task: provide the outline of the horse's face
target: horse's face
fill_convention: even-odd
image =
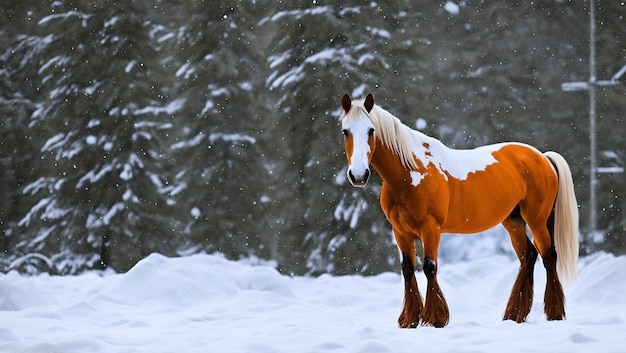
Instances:
[[[370,176],[370,171],[369,166],[376,146],[374,134],[374,126],[367,115],[372,109],[374,102],[372,94],[368,95],[364,103],[366,111],[356,106],[352,106],[349,96],[345,94],[342,100],[342,104],[345,114],[342,120],[342,129],[344,136],[345,150],[349,165],[347,172],[348,179],[353,186],[358,187],[364,187],[367,183]],[[358,116],[347,119],[351,109],[357,109]]]

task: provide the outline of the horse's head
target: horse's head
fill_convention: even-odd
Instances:
[[[349,96],[345,93],[341,102],[344,113],[342,120],[342,129],[344,136],[345,150],[349,165],[347,172],[348,179],[353,186],[358,187],[364,187],[367,183],[370,176],[370,171],[369,167],[376,145],[374,134],[374,125],[368,116],[374,105],[374,97],[369,93],[364,101],[357,104],[353,104]]]

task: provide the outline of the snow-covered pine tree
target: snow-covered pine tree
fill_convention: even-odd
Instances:
[[[219,251],[231,258],[250,256],[271,257],[273,236],[264,225],[270,222],[267,203],[273,198],[268,181],[267,156],[263,153],[262,146],[264,139],[278,131],[264,129],[264,120],[271,112],[264,108],[263,92],[262,55],[256,46],[263,38],[257,36],[254,12],[263,11],[258,1],[213,1],[207,4],[194,1],[182,1],[169,7],[167,12],[171,30],[162,37],[163,51],[172,54],[171,64],[175,77],[171,93],[187,101],[179,115],[177,123],[182,127],[172,144],[169,157],[176,162],[176,183],[181,186],[175,196],[177,204],[177,216],[184,226],[181,232],[179,248],[182,253]]]
[[[19,223],[24,227],[23,240],[16,245],[16,250],[26,258],[31,254],[40,254],[49,259],[47,268],[40,269],[61,273],[74,273],[85,269],[111,267],[117,270],[126,270],[144,256],[153,251],[169,253],[171,237],[168,232],[172,227],[168,212],[171,207],[167,194],[173,186],[169,184],[163,150],[163,139],[173,127],[170,117],[180,108],[182,101],[168,99],[159,85],[160,66],[149,35],[151,23],[145,19],[149,5],[142,3],[121,3],[114,6],[100,6],[88,0],[71,5],[53,1],[47,15],[35,21],[37,35],[42,39],[34,43],[43,46],[38,56],[23,58],[37,70],[32,82],[38,87],[38,95],[32,98],[37,107],[31,116],[30,129],[38,132],[41,156],[37,170],[39,177],[24,188],[24,193],[37,201]]]
[[[2,269],[10,268],[12,261],[21,254],[15,251],[16,243],[20,241],[21,233],[18,225],[19,221],[32,205],[33,200],[21,193],[25,184],[37,178],[36,169],[40,164],[39,144],[33,130],[29,128],[29,117],[36,107],[32,98],[39,88],[32,81],[37,69],[29,65],[29,61],[38,56],[45,46],[48,37],[33,33],[33,19],[41,16],[40,13],[48,11],[37,4],[18,1],[8,1],[1,6],[3,15],[0,19],[0,112],[2,118],[0,124],[0,162],[2,167],[0,173],[0,194],[3,198],[0,202],[0,247],[4,254],[0,259],[0,265]],[[32,259],[37,264],[40,260]]]

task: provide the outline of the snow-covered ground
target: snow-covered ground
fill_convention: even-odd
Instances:
[[[626,257],[598,254],[580,260],[578,282],[566,289],[568,321],[546,322],[541,309],[545,276],[541,263],[536,266],[535,304],[526,323],[501,322],[501,315],[517,270],[517,262],[504,254],[440,265],[440,283],[449,303],[451,314],[450,324],[442,330],[423,326],[413,330],[398,329],[396,322],[402,299],[402,280],[398,273],[387,273],[371,277],[353,276],[334,277],[326,275],[317,278],[284,276],[268,265],[229,261],[218,255],[197,255],[179,258],[168,258],[155,254],[143,260],[127,273],[102,275],[92,273],[76,276],[53,277],[45,275],[27,277],[12,273],[0,275],[0,352],[91,352],[203,352],[373,352],[626,352]],[[418,272],[418,280],[423,292],[426,278]]]

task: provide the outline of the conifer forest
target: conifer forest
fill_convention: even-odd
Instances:
[[[378,204],[381,181],[376,174],[366,189],[355,189],[345,179],[347,165],[339,123],[341,98],[346,92],[356,99],[372,92],[379,104],[407,124],[457,149],[505,141],[518,141],[563,154],[572,168],[580,213],[581,255],[599,251],[626,254],[626,174],[618,172],[626,163],[626,79],[619,85],[596,88],[597,164],[614,172],[597,174],[597,232],[589,232],[590,127],[587,91],[563,92],[561,83],[589,80],[589,9],[587,1],[551,0],[547,1],[413,0],[378,1],[272,0],[127,0],[23,1],[7,0],[0,5],[0,272],[74,274],[93,269],[127,270],[153,252],[169,256],[219,252],[232,259],[249,258],[272,261],[285,274],[372,274],[400,269],[391,229]],[[626,2],[598,0],[596,12],[596,78],[609,79],[626,64]],[[467,235],[467,244],[481,236]]]

